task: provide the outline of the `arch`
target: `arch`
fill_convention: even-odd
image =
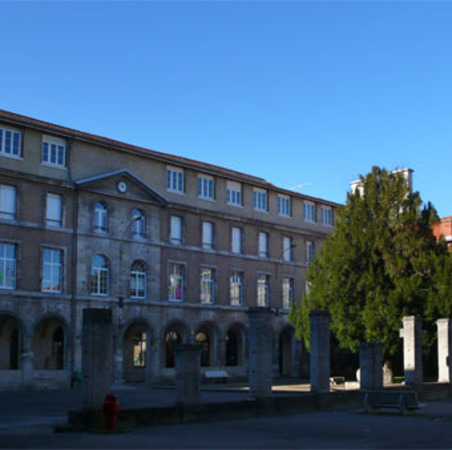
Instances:
[[[233,323],[228,327],[226,335],[226,346],[225,365],[230,367],[237,366],[241,366],[245,365],[246,359],[246,330],[245,326],[240,323]]]
[[[216,324],[212,322],[208,321],[202,323],[198,328],[195,335],[195,340],[201,347],[201,362],[200,360],[201,367],[205,367],[214,366],[218,364],[218,346],[219,330]]]
[[[67,328],[66,324],[62,319],[55,315],[50,315],[41,319],[34,328],[32,346],[34,357],[34,368],[38,370],[63,370],[68,366],[67,349]]]
[[[100,254],[96,254],[91,260],[90,279],[90,291],[92,295],[106,296],[109,292],[109,277],[110,267],[108,258]]]
[[[146,263],[142,260],[135,260],[132,264],[130,268],[130,286],[129,293],[131,298],[146,298],[146,286],[147,270]]]
[[[128,324],[123,336],[123,374],[125,382],[146,382],[150,371],[150,359],[149,355],[151,338],[151,330],[149,325],[145,319],[138,318]]]
[[[163,367],[168,368],[174,368],[175,365],[174,352],[175,345],[188,342],[189,328],[184,322],[180,321],[171,321],[164,329],[162,338],[163,352],[162,350],[163,362]]]
[[[20,367],[20,355],[22,352],[22,340],[23,326],[21,322],[14,314],[6,313],[0,313],[0,370],[18,370]]]
[[[294,328],[288,325],[283,328],[282,329],[279,335],[279,344],[278,348],[279,360],[279,372],[280,376],[284,376],[288,377],[293,376],[294,360],[294,340],[295,332]]]

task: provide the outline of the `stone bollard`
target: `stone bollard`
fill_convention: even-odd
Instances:
[[[422,359],[422,319],[417,316],[407,316],[403,318],[403,327],[400,331],[400,337],[403,338],[403,345],[404,349],[403,353],[404,363],[405,385],[412,385],[421,384],[423,380]]]
[[[311,386],[311,391],[321,393],[330,391],[330,315],[328,311],[312,311],[310,314],[311,338],[310,380]]]
[[[197,344],[179,344],[174,347],[176,379],[176,402],[179,404],[190,404],[199,403],[200,393],[200,381],[201,377],[200,370],[200,363],[201,347]]]
[[[451,355],[450,355],[452,343],[452,328],[451,319],[444,318],[437,321],[437,332],[438,354],[438,382],[445,382],[450,383],[452,379],[452,372]]]
[[[360,386],[361,390],[378,390],[383,388],[383,374],[382,370],[383,356],[383,345],[378,343],[362,343],[359,348],[360,368],[361,369],[360,376]]]
[[[273,313],[270,307],[250,307],[248,312],[249,316],[249,377],[251,397],[257,399],[271,396],[272,382],[273,333]]]
[[[106,394],[110,393],[113,370],[113,332],[112,311],[109,309],[90,309],[83,309],[82,363],[83,383],[83,408],[86,410],[102,410]]]

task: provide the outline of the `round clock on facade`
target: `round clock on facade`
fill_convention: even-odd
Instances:
[[[119,183],[118,181],[117,187],[119,191],[119,192],[124,193],[127,191],[127,185],[124,181],[120,181]]]

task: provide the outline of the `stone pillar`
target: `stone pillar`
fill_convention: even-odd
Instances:
[[[217,364],[220,368],[224,368],[226,365],[226,339],[222,337],[218,337],[217,342]]]
[[[153,340],[150,346],[150,353],[149,357],[150,365],[150,376],[152,380],[159,378],[162,374],[162,369],[164,366],[164,362],[162,362],[161,352],[162,342],[160,338],[156,336]]]
[[[83,408],[87,410],[98,410],[102,409],[106,394],[110,392],[113,372],[113,332],[112,311],[109,309],[92,309],[83,309],[82,363],[83,383]]]
[[[403,345],[405,384],[410,385],[421,384],[423,380],[422,359],[422,321],[420,317],[416,316],[407,316],[403,318],[403,327],[400,331],[400,337],[403,338]]]
[[[270,307],[250,307],[248,312],[249,316],[249,373],[250,393],[253,398],[263,398],[271,396],[272,382],[273,335],[273,313]]]
[[[310,314],[311,338],[310,380],[311,386],[311,391],[321,393],[330,391],[330,315],[328,311],[312,311]]]
[[[452,379],[451,349],[452,347],[452,326],[451,319],[444,318],[437,321],[437,331],[438,353],[438,382],[445,382],[450,383]]]
[[[175,346],[174,352],[175,356],[176,388],[177,403],[182,404],[191,404],[199,402],[200,386],[200,380],[201,376],[200,371],[200,363],[201,347],[196,344],[180,344]]]
[[[383,373],[382,369],[383,359],[383,345],[378,343],[362,343],[359,348],[360,366],[361,371],[360,374],[360,384],[361,390],[375,390],[382,389],[383,385]]]
[[[30,387],[33,383],[34,361],[34,355],[32,349],[32,336],[28,335],[23,335],[23,342],[22,346],[23,350],[20,356],[20,364],[22,379],[22,385],[25,387]]]

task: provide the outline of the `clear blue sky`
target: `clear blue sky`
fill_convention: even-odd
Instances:
[[[452,2],[440,1],[223,1],[195,1],[0,2],[0,108],[166,152],[173,153],[257,175],[285,188],[301,185],[301,192],[343,203],[349,182],[376,165],[392,168],[409,166],[415,170],[414,185],[425,201],[432,201],[441,216],[452,215],[449,174],[452,168]]]

